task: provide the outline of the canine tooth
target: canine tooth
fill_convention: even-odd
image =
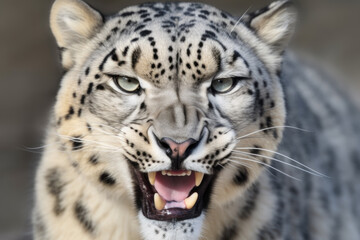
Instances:
[[[192,195],[184,200],[186,208],[186,209],[190,209],[193,208],[193,207],[195,204],[198,198],[198,193],[196,192],[195,191]]]
[[[166,201],[162,199],[158,193],[155,193],[154,196],[154,201],[155,207],[157,210],[161,210],[164,209],[166,202]]]
[[[156,172],[149,172],[148,174],[148,178],[151,185],[154,185],[156,174]]]
[[[203,180],[204,174],[200,172],[195,172],[195,184],[197,187],[201,184],[202,180]]]

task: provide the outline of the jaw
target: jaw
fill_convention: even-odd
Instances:
[[[166,171],[170,174],[175,173],[185,175],[183,176],[168,176],[163,174],[162,171],[156,172],[155,180],[148,176],[152,174],[139,172],[135,167],[131,166],[131,169],[136,202],[138,210],[138,217],[140,224],[140,229],[144,239],[195,239],[199,239],[202,229],[205,211],[209,205],[214,183],[218,175],[218,171],[211,175],[205,174],[200,174],[194,171],[184,170],[184,173],[173,171]],[[166,183],[173,181],[181,186],[174,186],[174,188],[180,188],[180,196],[175,190],[175,194],[170,188],[174,185]],[[160,209],[157,205],[155,195],[160,195],[164,202]],[[195,202],[188,204],[187,200],[196,193],[198,195]],[[199,183],[198,175],[203,175],[201,182]],[[178,204],[184,202],[183,206]],[[168,186],[158,186],[163,184]],[[167,191],[172,192],[169,195]]]
[[[135,169],[132,169],[133,175],[137,204],[142,211],[144,216],[150,219],[161,221],[179,221],[194,218],[200,216],[204,208],[207,208],[209,202],[214,180],[218,174],[209,175],[187,170],[179,171],[163,171],[148,173],[142,173]],[[183,176],[170,175],[169,174],[179,174]]]
[[[141,172],[134,166],[130,166],[137,208],[140,209],[145,217],[151,219],[159,221],[170,221],[172,222],[185,220],[199,217],[202,213],[204,209],[208,207],[214,184],[219,172],[215,169],[211,175],[189,170],[172,170],[152,172],[147,173]]]
[[[190,219],[179,221],[161,221],[150,219],[144,216],[143,212],[139,210],[138,217],[140,222],[140,226],[142,237],[146,240],[171,240],[175,239],[182,240],[197,240],[201,237],[202,227],[204,220],[204,213],[201,213],[198,217]]]

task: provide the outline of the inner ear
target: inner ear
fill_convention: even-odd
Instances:
[[[96,34],[102,26],[104,21],[102,15],[87,4],[80,0],[56,0],[52,7],[50,17],[50,26],[58,45],[62,50],[63,66],[67,68],[71,67],[73,63],[72,60],[72,55],[79,45],[84,44]]]
[[[50,19],[50,23],[52,31],[60,48],[61,46],[66,48],[70,45],[74,43],[80,43],[92,37],[103,24],[103,19],[101,14],[82,1],[80,0],[56,0],[53,5],[51,10]]]
[[[296,20],[296,11],[294,6],[291,1],[276,1],[271,4],[267,7],[249,15],[249,25],[263,41],[271,46],[275,51],[280,52],[284,50],[294,32]]]

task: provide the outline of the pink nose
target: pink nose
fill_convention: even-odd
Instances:
[[[195,140],[191,138],[183,142],[179,143],[178,143],[171,139],[166,137],[165,137],[161,139],[161,145],[166,149],[164,149],[167,155],[169,156],[173,163],[173,168],[178,169],[176,168],[180,168],[181,163],[186,157],[190,155],[192,149],[195,148],[198,142]]]

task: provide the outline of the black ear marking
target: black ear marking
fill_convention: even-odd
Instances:
[[[291,37],[294,31],[296,19],[297,14],[293,2],[289,0],[283,1],[277,1],[272,3],[268,6],[264,8],[254,12],[247,15],[244,21],[248,27],[254,31],[263,41],[271,46],[275,52],[281,54]]]

